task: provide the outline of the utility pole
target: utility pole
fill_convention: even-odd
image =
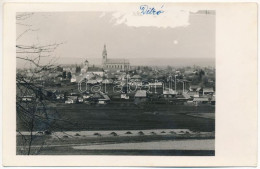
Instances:
[[[185,90],[184,91],[185,82],[183,80],[183,94]]]
[[[175,91],[177,94],[176,89],[176,77],[179,75],[175,75]]]

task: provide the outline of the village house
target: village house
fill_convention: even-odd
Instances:
[[[146,98],[147,97],[147,93],[146,90],[137,90],[135,94],[135,98]]]
[[[102,84],[113,84],[113,80],[111,79],[104,79],[102,82]]]
[[[159,88],[163,87],[163,83],[161,82],[150,82],[147,84],[151,87],[156,88],[154,87]]]
[[[135,75],[131,77],[131,80],[136,81],[141,81],[142,79],[140,75]]]
[[[125,93],[121,93],[121,99],[125,99],[128,100],[129,99],[129,95],[128,95]]]
[[[101,77],[105,76],[104,75],[104,70],[102,68],[96,67],[89,67],[87,71],[87,73],[93,73],[95,75],[99,75]]]
[[[102,97],[98,99],[98,104],[106,104],[110,102],[110,100],[109,96],[105,94],[101,94]]]
[[[213,95],[214,93],[214,92],[213,88],[203,88],[203,95]]]
[[[202,88],[198,85],[190,85],[189,87],[189,91],[200,91],[201,89]]]
[[[206,104],[209,103],[209,98],[205,97],[195,97],[193,100],[193,101],[196,107],[197,106],[202,104]]]
[[[146,90],[137,90],[134,97],[135,98],[134,103],[137,104],[147,101],[147,94]]]
[[[87,80],[87,82],[86,83],[91,85],[98,84],[98,81],[96,80]]]
[[[163,97],[166,98],[172,98],[176,96],[177,94],[177,92],[172,89],[167,89],[169,90],[164,90],[163,93]]]

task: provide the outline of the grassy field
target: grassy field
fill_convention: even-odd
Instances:
[[[212,119],[190,116],[187,114],[194,113],[214,113],[214,107],[210,106],[197,107],[193,106],[181,105],[168,105],[164,104],[139,106],[129,102],[130,103],[113,103],[105,105],[97,105],[75,104],[57,104],[55,107],[59,113],[59,119],[56,123],[62,130],[67,131],[94,130],[130,130],[153,129],[188,129],[198,131],[215,131],[215,121],[216,120]],[[18,118],[17,128],[21,130],[24,130],[22,125]],[[59,131],[59,128],[53,130]]]
[[[148,144],[152,141],[159,141],[188,140],[213,139],[215,138],[215,119],[203,118],[201,115],[215,112],[215,107],[209,105],[200,107],[184,105],[158,104],[141,105],[137,106],[131,102],[113,102],[106,105],[69,104],[59,103],[53,106],[58,112],[59,116],[59,120],[55,122],[55,126],[59,126],[57,128],[53,128],[52,135],[47,135],[37,136],[34,140],[32,150],[33,154],[48,155],[86,155],[88,154],[95,155],[160,155],[211,156],[215,154],[215,150],[170,150],[128,150],[124,149],[120,150],[88,150],[74,149],[73,146],[79,146],[83,144],[89,145],[106,144],[118,144],[123,143],[127,145],[127,143],[136,144]],[[173,129],[188,129],[194,133],[174,134],[170,132]],[[22,154],[20,148],[27,149],[21,144],[20,146],[22,137],[17,134],[17,154]],[[17,122],[17,126],[19,130],[25,130],[21,122],[18,117]],[[105,130],[109,133],[115,132],[119,135],[115,136],[111,135],[107,136],[101,133]],[[96,135],[92,134],[88,136],[83,134],[84,130],[87,133],[94,131],[102,135]],[[132,132],[132,134],[127,136],[119,133],[123,130]],[[146,133],[147,129],[155,131],[155,135]],[[140,135],[135,134],[140,131],[144,132],[146,134]],[[63,133],[58,138],[56,134],[58,132]],[[200,116],[192,116],[189,114],[199,114]],[[75,134],[63,137],[71,132]],[[43,143],[44,141],[45,148],[40,148]],[[162,134],[161,130],[165,131],[165,134]],[[202,134],[206,132],[210,134]],[[80,133],[77,135],[74,133]]]
[[[87,154],[98,155],[127,155],[194,155],[214,155],[214,132],[210,132],[196,133],[198,132],[186,134],[168,133],[164,135],[139,135],[120,136],[122,135],[114,136],[106,136],[104,135],[100,136],[96,136],[72,135],[68,137],[56,137],[54,132],[52,135],[40,135],[34,139],[31,149],[34,155],[64,155],[68,154],[73,155],[83,155]],[[22,137],[17,135],[17,154],[23,154],[21,150],[25,150],[29,148],[22,145],[20,145]],[[44,144],[41,143],[44,141]]]

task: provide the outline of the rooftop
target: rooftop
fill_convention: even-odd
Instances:
[[[206,97],[196,97],[192,100],[195,101],[208,101],[210,100]]]
[[[88,72],[103,72],[105,71],[101,68],[97,67],[89,67],[88,70]]]
[[[135,97],[146,97],[147,93],[146,94],[146,90],[137,90],[137,93],[136,91]]]
[[[106,64],[129,64],[129,60],[125,59],[107,59]]]
[[[203,88],[203,92],[214,92],[213,88]]]
[[[177,92],[171,89],[167,90],[164,90],[163,93],[165,95],[176,95],[177,93]]]
[[[141,76],[139,75],[135,75],[131,78],[136,79],[141,79]]]

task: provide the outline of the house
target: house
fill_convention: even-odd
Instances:
[[[91,97],[87,94],[83,94],[83,96],[82,96],[84,100],[89,98]]]
[[[205,97],[195,97],[193,100],[194,104],[197,106],[201,104],[205,104],[209,103],[209,98]]]
[[[146,90],[137,90],[137,92],[135,94],[135,98],[146,98],[147,97],[147,93]]]
[[[203,88],[203,95],[213,95],[214,93],[214,92],[213,88]]]
[[[198,91],[202,88],[198,85],[190,85],[189,90],[190,91]]]
[[[108,74],[107,77],[107,79],[111,80],[110,79],[114,81],[115,80],[118,78],[113,74]]]
[[[91,73],[93,72],[88,72],[86,73],[82,73],[81,76],[87,79],[91,79],[95,78],[95,74]]]
[[[113,80],[111,79],[104,79],[102,82],[102,84],[113,84]]]
[[[65,104],[71,104],[75,103],[73,100],[69,99],[65,101]]]
[[[162,82],[152,82],[148,83],[150,87],[153,87],[160,88],[164,85],[163,84]]]
[[[197,91],[187,91],[186,94],[192,98],[197,97],[199,97],[199,92]]]
[[[100,83],[104,80],[100,77],[96,77],[97,84],[98,83]]]
[[[97,84],[98,84],[97,80],[88,80],[87,83],[88,84],[92,85]]]
[[[104,75],[104,70],[102,68],[96,67],[89,67],[87,71],[87,73],[93,73],[95,75],[99,75],[101,77],[105,76]]]
[[[34,100],[34,97],[32,96],[24,96],[23,98],[22,96],[22,101],[25,102],[30,102]]]
[[[108,95],[102,94],[101,95],[102,97],[98,99],[98,104],[106,104],[111,101],[110,100],[110,99]]]
[[[142,79],[140,75],[133,75],[135,76],[131,77],[131,80],[137,81],[141,81],[141,79]]]
[[[127,83],[132,86],[136,86],[141,87],[143,85],[142,81],[134,81],[131,79],[132,80]]]
[[[122,93],[121,95],[121,99],[127,99],[128,100],[129,99],[129,95],[125,94],[127,93]]]
[[[172,98],[176,96],[177,94],[177,92],[171,89],[167,89],[169,90],[164,90],[163,93],[163,97],[166,98]]]
[[[64,94],[60,93],[57,93],[56,95],[56,99],[59,100],[63,100],[64,98]]]
[[[137,104],[144,102],[147,100],[147,94],[146,90],[137,90],[137,92],[135,94],[135,98],[134,103]]]
[[[84,101],[83,97],[81,96],[78,97],[78,102],[81,103],[85,102]]]
[[[67,100],[64,102],[66,103],[66,101],[72,102],[72,103],[76,103],[77,101],[78,96],[72,96],[74,95],[70,96],[67,96]]]
[[[72,77],[70,81],[72,83],[77,83],[83,80],[85,79],[83,78],[85,77],[81,76],[72,75]]]
[[[183,92],[182,94],[184,98],[189,100],[190,98],[191,100],[191,96],[186,92]]]

